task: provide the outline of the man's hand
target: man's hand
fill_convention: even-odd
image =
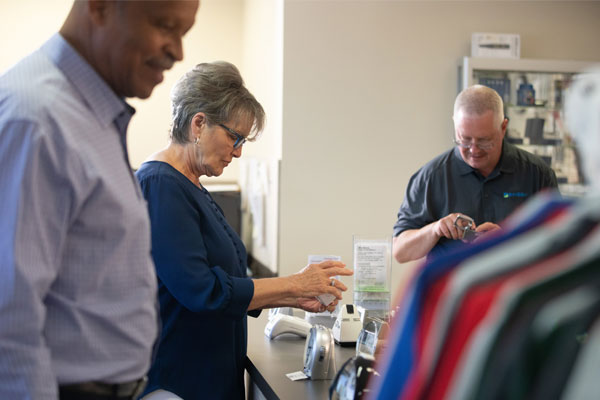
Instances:
[[[456,227],[454,223],[457,219],[461,215],[467,219],[471,218],[467,216],[459,213],[452,213],[441,219],[430,223],[421,228],[407,230],[402,232],[393,239],[393,253],[394,257],[400,264],[426,256],[442,237],[454,240],[461,240],[464,236],[464,231]],[[470,229],[475,230],[478,226],[473,222]]]
[[[488,233],[500,230],[502,228],[498,225],[490,222],[484,222],[474,230],[478,233],[478,237],[474,240],[479,240],[483,237],[487,235]]]
[[[433,229],[435,234],[440,238],[444,237],[449,239],[458,240],[463,239],[463,231],[457,228],[454,224],[457,218],[461,215],[465,216],[464,214],[456,213],[452,213],[437,221],[434,225]],[[477,231],[475,222],[470,228]]]

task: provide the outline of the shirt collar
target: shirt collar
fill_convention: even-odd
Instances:
[[[453,157],[456,158],[457,162],[458,171],[460,175],[465,175],[470,173],[477,172],[476,170],[466,163],[462,157],[462,156],[458,147],[459,146],[455,146],[453,150]]]
[[[43,45],[41,49],[55,64],[76,89],[80,94],[92,112],[103,127],[107,127],[115,122],[115,119],[119,117],[123,120],[123,113],[128,114],[127,123],[135,112],[135,109],[126,103],[123,99],[118,97],[114,92],[85,59],[57,32]]]
[[[516,151],[515,147],[507,142],[504,138],[503,143],[502,153],[498,165],[497,169],[503,173],[514,173],[516,169],[516,158],[515,160]]]
[[[502,152],[498,164],[488,178],[491,177],[496,176],[496,171],[503,173],[513,173],[515,170],[515,151],[514,146],[510,145],[506,140],[503,140],[502,145]],[[456,145],[453,151],[453,156],[458,160],[457,164],[460,175],[465,175],[477,171],[465,162],[461,155],[459,148]]]

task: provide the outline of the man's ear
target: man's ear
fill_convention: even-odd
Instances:
[[[509,121],[508,118],[504,118],[502,123],[501,128],[503,134],[503,138],[504,137],[506,133],[507,127]]]
[[[103,25],[106,23],[108,16],[112,11],[113,13],[116,6],[116,1],[96,0],[88,0],[87,3],[88,12],[93,22],[98,25]]]

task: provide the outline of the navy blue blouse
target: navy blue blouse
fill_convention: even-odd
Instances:
[[[253,296],[254,286],[246,274],[247,258],[245,247],[236,233],[227,223],[220,207],[215,203],[206,189],[197,187],[178,171],[165,162],[153,161],[143,164],[136,174],[148,204],[152,233],[152,251],[157,273],[162,330],[157,354],[149,373],[148,393],[159,388],[170,391],[185,399],[244,399],[243,373],[247,342],[246,310]]]

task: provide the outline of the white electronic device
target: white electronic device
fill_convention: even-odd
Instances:
[[[277,308],[273,308],[269,309],[268,320],[272,319],[275,315],[279,314],[283,314],[298,317],[300,318],[304,318],[305,314],[303,310],[291,307],[281,307]]]
[[[341,307],[332,329],[335,342],[343,346],[354,346],[363,327],[359,313],[354,304],[343,304]]]
[[[364,327],[368,321],[370,316],[367,315],[368,311],[368,310],[361,306],[358,306],[357,304],[356,309],[358,313],[362,324],[363,324]]]
[[[472,33],[471,46],[471,57],[479,57],[490,58],[494,57],[520,59],[520,34],[492,33],[486,33],[477,32]]]
[[[303,319],[296,317],[279,313],[273,316],[268,322],[265,327],[264,333],[269,339],[273,339],[282,334],[288,333],[297,335],[301,337],[306,337],[311,329],[312,325]]]
[[[316,325],[311,328],[306,340],[304,351],[304,372],[310,379],[314,380],[333,379],[336,373],[335,356],[335,348],[333,335],[330,329],[321,325]]]
[[[340,308],[339,302],[333,312],[326,311],[319,313],[306,312],[304,319],[313,325],[318,325],[316,324],[322,325],[331,329],[333,326]]]

